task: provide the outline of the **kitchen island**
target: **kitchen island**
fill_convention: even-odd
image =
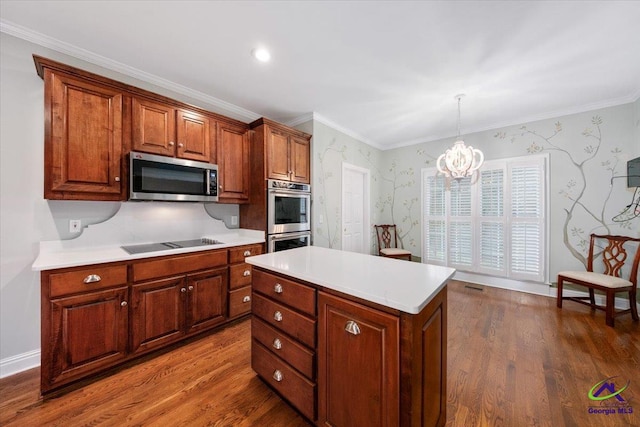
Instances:
[[[318,425],[353,426],[444,426],[446,419],[446,282],[455,274],[453,269],[311,246],[247,258],[245,262],[254,265],[252,337],[252,366],[259,376],[306,417]]]

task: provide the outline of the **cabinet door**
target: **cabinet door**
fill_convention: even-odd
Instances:
[[[120,200],[126,197],[122,181],[123,123],[123,93],[115,89],[45,70],[45,177],[44,198],[49,199],[107,200]]]
[[[47,391],[55,385],[68,382],[117,363],[126,357],[128,330],[127,287],[113,289],[50,300],[48,310],[43,310],[43,341],[46,340],[43,346],[42,367],[42,392]]]
[[[133,98],[132,105],[132,123],[133,129],[132,133],[133,137],[132,146],[134,151],[138,151],[169,156],[174,156],[175,152],[175,143],[176,133],[175,129],[176,115],[176,109],[168,105],[140,98]]]
[[[218,126],[217,149],[217,158],[219,170],[219,183],[220,189],[219,198],[221,202],[241,203],[248,201],[249,197],[250,149],[248,134],[246,128],[220,122]]]
[[[212,122],[210,118],[204,115],[195,112],[184,110],[178,110],[177,115],[177,147],[176,156],[187,159],[206,162],[211,162],[211,133],[210,129]]]
[[[186,297],[187,290],[183,276],[132,285],[131,303],[132,315],[132,352],[137,353],[148,351],[165,345],[181,338],[185,335],[184,328]]]
[[[267,176],[269,179],[284,180],[290,180],[289,145],[289,137],[287,134],[275,129],[267,128],[266,140]]]
[[[306,139],[292,136],[290,140],[290,159],[292,167],[292,171],[291,180],[297,182],[306,183],[310,183],[310,141]]]
[[[399,318],[379,311],[320,292],[319,298],[318,361],[318,397],[319,425],[342,426],[346,425],[363,426],[399,426]]]
[[[227,267],[187,276],[187,302],[188,304],[186,313],[187,317],[186,325],[188,333],[198,332],[212,327],[225,321],[226,315],[227,272]]]

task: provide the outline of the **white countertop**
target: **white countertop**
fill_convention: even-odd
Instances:
[[[456,271],[452,268],[418,263],[313,246],[305,247],[245,258],[249,264],[305,281],[410,314],[418,314],[446,284]]]
[[[62,241],[49,241],[41,242],[39,255],[32,265],[32,270],[37,271],[104,263],[124,261],[168,255],[172,255],[219,249],[258,243],[265,243],[264,234],[260,232],[245,236],[240,229],[238,232],[203,236],[202,237],[219,240],[225,243],[214,245],[174,249],[134,254],[130,254],[118,245],[112,245],[65,248]]]

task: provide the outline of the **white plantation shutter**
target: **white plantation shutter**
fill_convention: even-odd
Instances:
[[[546,261],[546,209],[545,205],[546,193],[545,156],[526,156],[528,157],[485,162],[477,177],[448,182],[433,169],[423,169],[423,262],[449,265],[463,271],[478,272],[497,276],[541,282],[545,281]]]
[[[426,207],[423,222],[426,226],[427,231],[425,234],[423,256],[428,262],[433,263],[446,264],[446,225],[445,186],[446,182],[444,176],[427,176],[423,185],[423,198]]]

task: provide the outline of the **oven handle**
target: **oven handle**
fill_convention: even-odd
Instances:
[[[298,232],[284,233],[269,235],[269,239],[273,241],[288,239],[302,237],[307,236],[311,236],[311,231],[304,231],[302,232]]]
[[[290,197],[310,197],[311,193],[309,192],[297,190],[275,189],[269,189],[268,192],[269,195],[277,196]]]

